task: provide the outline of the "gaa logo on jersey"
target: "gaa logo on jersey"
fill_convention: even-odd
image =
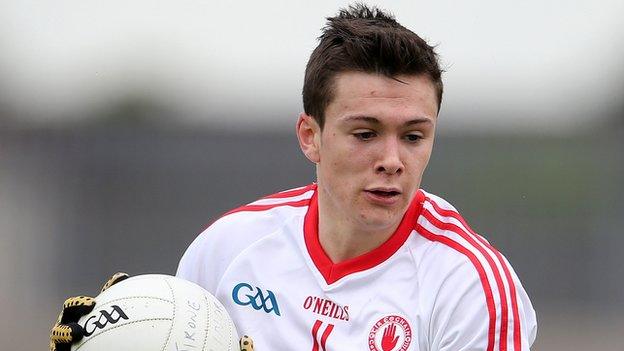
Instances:
[[[398,315],[387,315],[375,322],[369,333],[368,340],[368,349],[371,351],[407,351],[412,339],[412,332],[411,327],[406,318]]]
[[[250,305],[254,310],[262,310],[269,314],[273,312],[278,316],[281,316],[278,304],[275,295],[272,291],[267,289],[266,292],[258,287],[253,288],[250,284],[244,283],[238,283],[233,289],[232,294],[232,298],[235,303],[242,306],[246,306]]]

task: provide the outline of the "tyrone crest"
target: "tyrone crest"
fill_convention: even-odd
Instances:
[[[368,350],[373,351],[407,351],[412,339],[412,332],[411,327],[407,319],[398,315],[387,315],[376,321],[369,333],[368,340]]]

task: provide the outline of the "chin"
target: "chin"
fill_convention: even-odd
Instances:
[[[384,230],[392,227],[398,225],[402,217],[394,214],[394,211],[380,210],[374,211],[369,211],[361,213],[360,217],[363,225],[372,230]]]

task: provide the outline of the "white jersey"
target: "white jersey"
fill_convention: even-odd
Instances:
[[[530,301],[518,278],[506,259],[484,239],[472,231],[453,207],[441,198],[419,189],[397,230],[386,242],[372,251],[344,262],[334,263],[327,257],[318,240],[318,208],[315,184],[275,194],[229,212],[206,229],[190,246],[182,258],[178,268],[178,276],[197,283],[212,293],[225,305],[240,333],[253,336],[256,351],[294,350],[329,351],[484,350],[528,350],[536,336],[536,316]]]

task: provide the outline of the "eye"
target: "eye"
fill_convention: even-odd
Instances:
[[[376,136],[375,132],[369,131],[362,131],[364,132],[359,132],[353,133],[354,136],[359,139],[365,141],[370,140]]]
[[[415,134],[411,133],[413,134],[407,134],[405,137],[405,139],[409,142],[410,142],[414,143],[419,141],[424,138],[423,137],[423,136],[419,134]]]

